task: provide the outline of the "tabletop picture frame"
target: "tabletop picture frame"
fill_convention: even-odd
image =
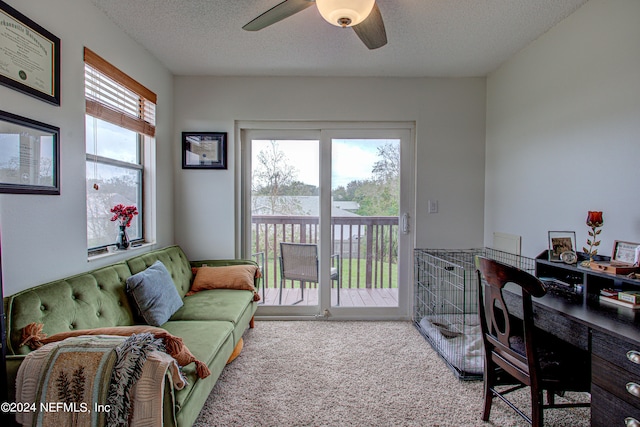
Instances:
[[[182,132],[182,169],[227,169],[227,132]]]
[[[60,195],[60,179],[59,175],[60,163],[60,128],[0,110],[0,193]]]
[[[614,242],[612,254],[611,259],[613,261],[634,265],[637,261],[635,258],[636,250],[640,245],[640,243],[631,242],[615,240]]]
[[[3,23],[0,27],[0,63],[4,65],[0,69],[0,84],[59,107],[60,103],[60,39],[56,36],[1,0],[0,1],[0,19]]]
[[[560,255],[564,252],[576,252],[576,233],[573,231],[548,231],[549,246],[548,257],[550,262],[563,262]]]

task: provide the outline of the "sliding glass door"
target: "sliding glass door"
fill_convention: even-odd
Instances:
[[[359,138],[331,138],[332,157],[331,168],[331,193],[332,255],[339,258],[341,278],[341,293],[340,306],[345,307],[398,307],[398,254],[400,206],[400,139]]]
[[[334,128],[329,126],[314,128],[309,124],[305,129],[254,128],[250,126],[241,130],[242,185],[241,222],[241,241],[243,256],[251,256],[263,265],[263,285],[260,292],[262,299],[258,315],[295,316],[329,316],[349,318],[394,317],[408,316],[408,293],[410,288],[412,235],[410,225],[413,207],[413,143],[411,127]]]
[[[319,139],[275,138],[263,139],[258,137],[247,142],[251,153],[251,178],[250,205],[251,227],[251,253],[263,266],[262,303],[267,306],[279,305],[284,306],[317,306],[319,302],[318,294],[319,276],[318,268],[319,220]]]

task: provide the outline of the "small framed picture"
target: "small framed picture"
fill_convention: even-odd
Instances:
[[[549,243],[549,261],[556,262],[561,262],[565,261],[560,256],[565,252],[576,252],[576,235],[574,231],[548,231]]]
[[[227,133],[215,132],[182,132],[182,169],[227,169]]]

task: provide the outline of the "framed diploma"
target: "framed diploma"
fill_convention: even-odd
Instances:
[[[16,90],[35,97],[54,105],[60,105],[60,39],[5,3],[0,0],[0,83]]]
[[[59,177],[60,160],[59,128],[6,112],[0,110],[0,193],[60,195]]]
[[[227,133],[211,132],[182,132],[182,139],[183,146],[182,155],[182,169],[227,169]]]

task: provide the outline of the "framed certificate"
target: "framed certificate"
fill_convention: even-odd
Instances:
[[[182,169],[227,169],[227,133],[213,132],[182,132]]]
[[[60,105],[60,39],[19,12],[0,0],[0,83],[11,88],[55,105]]]
[[[0,193],[60,195],[59,179],[60,159],[59,128],[6,112],[0,110]]]

